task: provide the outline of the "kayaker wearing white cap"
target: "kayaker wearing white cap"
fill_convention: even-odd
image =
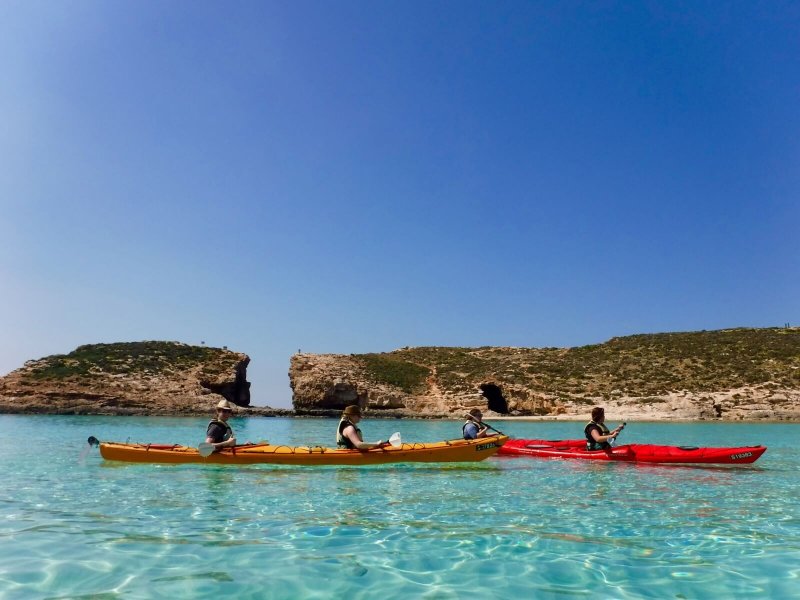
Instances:
[[[207,428],[207,435],[206,442],[214,446],[215,451],[227,447],[234,447],[237,443],[232,429],[227,422],[231,415],[234,409],[234,405],[224,398],[217,405],[216,409],[217,413],[216,418],[210,421]]]
[[[367,443],[363,441],[361,430],[357,427],[362,415],[360,407],[356,405],[350,405],[345,408],[337,428],[337,437],[336,435],[337,446],[341,448],[365,450],[384,447],[388,442]]]

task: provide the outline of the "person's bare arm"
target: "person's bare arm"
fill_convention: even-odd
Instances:
[[[214,442],[211,437],[206,437],[206,443],[212,444],[216,450],[226,447],[234,447],[236,444],[236,438],[232,437],[222,442]]]
[[[621,429],[622,428],[618,427],[607,435],[602,435],[599,429],[592,429],[591,432],[592,437],[595,441],[599,443],[608,442],[616,438]]]
[[[385,445],[382,441],[375,443],[366,443],[359,439],[354,427],[348,426],[342,431],[343,435],[349,439],[356,449],[365,450],[381,447]]]

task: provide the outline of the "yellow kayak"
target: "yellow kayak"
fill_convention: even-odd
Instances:
[[[149,463],[265,464],[294,465],[348,465],[353,466],[386,464],[404,462],[434,463],[439,462],[473,462],[483,460],[495,454],[509,438],[503,434],[474,440],[454,440],[429,443],[403,443],[399,445],[367,450],[354,450],[320,447],[291,446],[264,444],[252,444],[223,449],[206,457],[201,456],[197,448],[177,445],[139,444],[108,442],[99,442],[101,456],[106,460]]]

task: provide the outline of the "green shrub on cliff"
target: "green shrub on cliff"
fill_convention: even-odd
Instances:
[[[112,375],[137,373],[155,375],[170,372],[184,371],[202,365],[206,371],[213,370],[207,375],[213,375],[226,369],[225,361],[219,361],[229,354],[227,350],[202,346],[194,346],[173,342],[146,341],[124,343],[83,345],[67,355],[55,355],[38,360],[29,375],[36,380],[52,380],[79,379],[96,374]],[[219,369],[210,366],[215,360],[219,362]]]
[[[360,355],[373,380],[398,386],[405,391],[420,389],[428,375],[435,373],[438,386],[451,393],[468,393],[477,391],[477,385],[484,382],[513,385],[550,394],[575,394],[608,397],[621,394],[649,398],[678,390],[698,392],[746,386],[775,384],[780,387],[797,387],[800,383],[800,329],[767,328],[763,329],[740,328],[727,330],[634,335],[614,338],[604,343],[571,348],[517,348],[487,347],[479,348],[433,347],[406,348],[385,354]]]
[[[368,376],[377,383],[382,383],[397,387],[408,393],[413,393],[424,388],[426,378],[431,374],[429,369],[390,354],[372,354],[353,355],[362,363]]]

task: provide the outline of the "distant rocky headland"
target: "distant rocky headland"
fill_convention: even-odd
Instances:
[[[609,417],[646,420],[800,420],[800,328],[785,327],[635,335],[614,338],[604,343],[571,348],[529,348],[495,347],[471,348],[437,347],[405,348],[388,353],[339,355],[295,354],[291,360],[290,375],[294,408],[297,414],[320,414],[355,402],[369,408],[369,416],[461,417],[468,408],[479,407],[494,417],[502,415],[565,419],[586,418],[593,405],[604,405]]]
[[[520,417],[550,419],[585,419],[593,405],[604,405],[611,420],[765,420],[800,421],[800,328],[785,327],[634,335],[614,338],[604,343],[571,348],[447,347],[404,348],[385,353],[339,355],[298,353],[290,358],[289,375],[294,410],[250,406],[250,384],[247,380],[248,355],[225,349],[158,341],[82,345],[71,353],[32,360],[0,380],[0,412],[36,414],[184,415],[209,414],[222,396],[246,409],[239,414],[271,416],[336,416],[348,404],[361,404],[367,417],[461,418],[466,410],[479,406],[489,417]]]
[[[195,346],[175,342],[145,341],[137,342],[83,345],[66,355],[56,355],[26,362],[24,366],[0,379],[0,412],[34,414],[183,415],[213,413],[214,407],[223,397],[242,407],[250,406],[250,384],[246,378],[246,370],[250,360],[247,355],[218,348]],[[278,409],[251,409],[253,413],[278,414],[291,412]]]

